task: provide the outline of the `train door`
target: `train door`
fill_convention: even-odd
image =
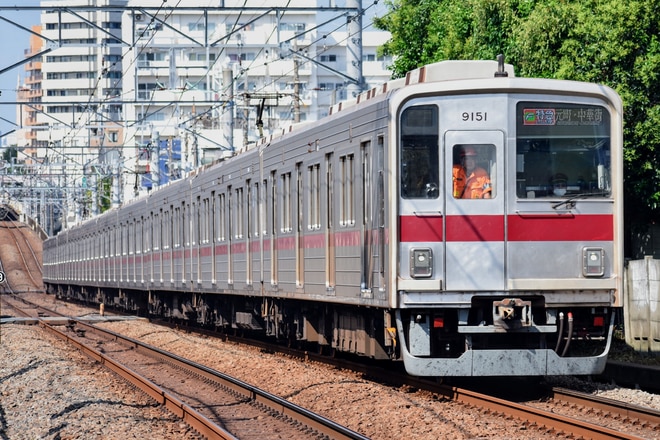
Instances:
[[[211,246],[210,256],[211,260],[210,265],[210,271],[209,275],[211,284],[213,285],[217,284],[216,271],[217,258],[216,245],[218,233],[217,224],[217,203],[215,191],[212,191],[210,198],[210,211],[208,220],[210,229],[210,233],[209,242]]]
[[[181,283],[181,287],[185,288],[187,280],[190,280],[187,276],[188,272],[188,265],[190,264],[187,253],[190,248],[190,236],[189,238],[190,230],[190,208],[186,206],[186,202],[182,202],[181,209],[179,213],[180,217],[180,236],[181,264],[179,270],[181,277],[180,279]]]
[[[278,188],[277,177],[277,171],[272,171],[270,178],[271,185],[270,188],[270,213],[269,217],[271,238],[270,239],[270,258],[271,286],[273,287],[277,286],[279,281],[278,272],[279,268],[278,261],[278,247],[277,242],[279,234],[277,229],[278,219],[277,220],[278,212],[278,203],[277,199],[278,195],[277,188]]]
[[[192,206],[191,218],[192,224],[191,233],[191,257],[190,261],[191,271],[190,279],[191,283],[201,284],[201,252],[203,235],[202,224],[202,216],[203,208],[201,196],[197,196],[195,201],[193,201]]]
[[[234,227],[235,222],[233,217],[234,213],[234,205],[232,193],[232,187],[228,185],[227,190],[228,199],[227,214],[227,281],[228,285],[233,286],[234,279],[233,278],[233,251],[232,247],[234,240],[233,241]]]
[[[373,264],[374,260],[373,239],[373,220],[375,216],[372,211],[373,202],[372,198],[373,194],[371,158],[371,141],[366,141],[361,143],[361,175],[362,179],[361,186],[361,219],[360,223],[361,227],[362,245],[361,253],[362,271],[360,283],[361,287],[361,296],[367,298],[372,298],[373,273],[374,269]]]
[[[505,204],[504,177],[504,134],[499,131],[447,131],[444,136],[446,173],[446,186],[445,261],[446,290],[463,291],[504,291],[504,210]]]
[[[326,177],[325,181],[326,185],[326,189],[325,223],[325,264],[326,286],[326,293],[334,296],[336,280],[335,259],[336,254],[335,239],[334,201],[334,189],[335,185],[334,178],[333,162],[334,158],[332,152],[325,155]]]
[[[304,223],[303,209],[304,203],[303,198],[304,194],[303,183],[303,170],[302,163],[296,163],[296,191],[295,214],[295,227],[294,231],[295,241],[295,257],[296,287],[300,288],[304,287],[305,278],[304,263],[304,259],[305,255],[304,250],[304,231],[303,227]]]
[[[243,267],[245,285],[252,285],[252,276],[251,272],[252,268],[251,264],[252,254],[250,246],[250,242],[251,236],[250,232],[251,210],[251,194],[250,190],[251,182],[248,178],[245,183],[245,187],[237,190],[237,205],[238,227],[239,231],[238,236],[243,242],[241,247],[245,249],[243,253],[244,260]]]
[[[378,136],[377,161],[377,169],[376,196],[375,200],[377,213],[377,235],[376,239],[377,245],[378,271],[378,287],[380,292],[385,292],[386,280],[385,265],[387,257],[385,236],[386,226],[385,173],[384,169],[385,157],[385,141],[383,136]]]
[[[148,225],[144,226],[147,222],[148,217],[141,216],[139,224],[139,231],[140,241],[138,242],[139,252],[139,259],[140,263],[139,268],[139,282],[144,284],[145,280],[146,262],[145,255],[148,251],[148,244],[149,246],[148,236],[146,232]]]
[[[254,236],[254,229],[253,225],[254,219],[257,214],[255,199],[256,187],[253,188],[251,180],[247,179],[245,187],[246,197],[247,198],[246,202],[245,213],[246,217],[245,221],[246,225],[245,234],[245,241],[246,249],[245,253],[246,257],[245,265],[246,283],[249,286],[253,284],[254,275],[253,272],[253,257],[252,240]]]

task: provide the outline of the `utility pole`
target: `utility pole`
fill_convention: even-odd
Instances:
[[[222,123],[221,125],[224,137],[226,140],[227,144],[233,147],[234,143],[233,135],[234,125],[234,91],[233,76],[231,67],[225,66],[222,71],[222,88],[225,95],[226,93],[226,100],[228,108],[222,113]]]
[[[355,15],[347,17],[347,30],[348,34],[347,49],[347,75],[356,79],[356,84],[351,83],[347,84],[348,98],[355,97],[364,90],[364,83],[362,67],[362,16],[363,12],[361,4],[362,0],[346,0],[346,4],[348,8],[355,8]]]
[[[293,108],[294,123],[300,122],[300,90],[299,67],[299,60],[295,55],[293,60],[294,64],[294,85]]]

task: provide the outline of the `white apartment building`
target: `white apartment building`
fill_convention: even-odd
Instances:
[[[261,137],[300,121],[314,121],[327,115],[330,105],[389,80],[388,61],[379,59],[376,51],[390,35],[374,30],[361,14],[360,0],[346,0],[350,7],[336,6],[334,1],[319,0],[316,7],[303,0],[182,0],[174,5],[160,0],[48,0],[41,5],[57,7],[41,14],[42,35],[48,39],[45,47],[53,49],[43,56],[43,113],[38,115],[38,156],[59,170],[61,184],[73,194],[68,209],[70,223],[100,212],[102,206],[122,204],[205,164],[250,147]]]

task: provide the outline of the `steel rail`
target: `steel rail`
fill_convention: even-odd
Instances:
[[[621,439],[640,440],[644,438],[565,416],[498,398],[462,389],[452,388],[453,399],[462,403],[488,409],[494,412],[503,413],[548,429],[570,434],[579,438],[587,438],[596,440],[607,439]]]
[[[39,283],[35,279],[31,272],[30,267],[25,257],[25,253],[20,244],[17,235],[19,235],[24,243],[32,254],[33,262],[41,274],[42,272],[41,266],[36,256],[32,247],[21,230],[21,223],[10,219],[11,227],[4,226],[3,228],[8,230],[16,245],[16,249],[23,263],[26,272],[35,288],[39,289]]]
[[[242,381],[205,366],[168,352],[114,332],[74,319],[79,327],[109,336],[124,345],[128,346],[137,351],[159,359],[183,370],[192,372],[205,380],[216,382],[227,389],[305,425],[336,440],[369,440],[368,438],[316,413],[294,404],[282,398],[267,392]]]
[[[220,427],[179,399],[161,388],[149,380],[143,377],[136,372],[114,361],[110,358],[50,325],[43,320],[39,320],[39,325],[46,330],[70,344],[92,359],[105,366],[132,384],[179,417],[199,433],[211,440],[238,440],[232,434]]]
[[[384,369],[338,358],[329,358],[320,354],[283,347],[277,347],[258,341],[251,341],[247,343],[261,348],[275,349],[279,352],[304,359],[348,369],[367,375],[379,381],[400,385],[404,384],[441,395],[448,400],[452,400],[467,405],[517,418],[525,423],[545,427],[546,429],[573,435],[577,438],[604,439],[641,439],[641,437],[580,420],[491,396],[473,391],[436,382],[426,378],[410,376],[404,373],[394,372],[390,369]],[[603,410],[624,418],[627,412],[633,418],[631,408],[622,404],[617,407],[612,406]],[[226,338],[234,342],[246,343],[238,338],[225,334]],[[583,401],[581,405],[590,406]],[[203,332],[209,336],[212,332]],[[650,408],[647,413],[654,413]],[[640,420],[649,420],[641,417]],[[619,408],[623,408],[623,414]]]
[[[142,391],[184,421],[193,429],[210,440],[239,440],[230,433],[217,425],[185,403],[149,380],[143,377],[136,372],[116,362],[107,356],[79,341],[51,325],[39,317],[38,323],[42,328],[76,348],[84,354],[117,374]],[[25,303],[44,310],[54,315],[65,316],[20,298],[16,298]],[[30,316],[25,311],[15,307],[18,313],[25,316]]]
[[[610,399],[599,396],[586,395],[577,391],[556,387],[551,390],[552,398],[558,400],[568,403],[579,405],[635,420],[642,421],[660,426],[660,411]]]

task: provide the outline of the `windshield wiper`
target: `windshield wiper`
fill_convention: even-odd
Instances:
[[[604,191],[599,192],[585,193],[579,193],[571,196],[559,202],[552,205],[552,208],[556,210],[560,207],[566,205],[566,209],[571,209],[575,207],[576,203],[575,204],[576,200],[583,198],[588,198],[598,196],[605,196],[609,194]]]

